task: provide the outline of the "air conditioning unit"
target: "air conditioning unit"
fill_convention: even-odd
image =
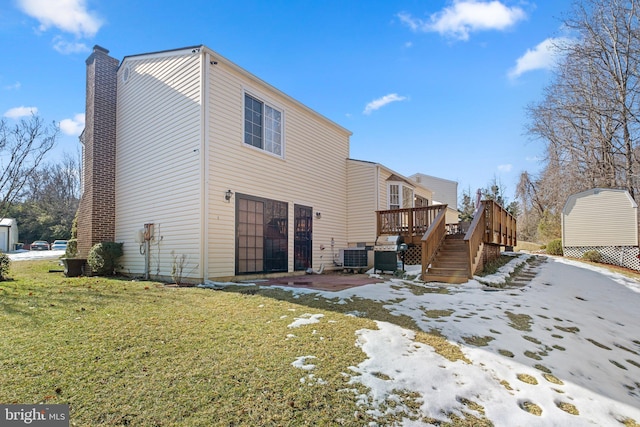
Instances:
[[[368,267],[368,252],[366,248],[362,247],[356,247],[352,248],[340,249],[340,259],[343,268],[348,269],[364,269]]]

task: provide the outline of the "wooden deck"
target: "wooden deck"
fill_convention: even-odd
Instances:
[[[425,207],[377,211],[377,235],[399,235],[403,237],[406,244],[421,244],[421,240],[424,235],[440,212],[445,212],[447,205],[433,205]]]
[[[473,277],[475,273],[481,270],[489,259],[499,256],[501,246],[515,246],[517,242],[516,235],[516,219],[501,206],[492,200],[485,200],[480,203],[473,220],[467,227],[456,224],[445,224],[446,205],[436,205],[425,207],[391,210],[377,211],[377,235],[401,235],[405,243],[421,247],[422,276],[424,281],[437,281],[451,283],[462,283]]]

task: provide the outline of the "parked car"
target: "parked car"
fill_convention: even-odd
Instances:
[[[40,240],[32,242],[29,249],[34,250],[49,250],[50,248],[49,243],[45,241]]]
[[[51,246],[51,250],[66,250],[67,246],[67,240],[54,240],[54,241]]]

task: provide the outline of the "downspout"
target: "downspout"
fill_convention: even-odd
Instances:
[[[375,180],[374,184],[375,186],[374,190],[375,198],[375,210],[381,210],[380,203],[380,165],[375,163]],[[374,242],[376,242],[378,235],[378,225],[379,217],[376,212],[376,218],[374,236]]]
[[[208,165],[209,153],[208,135],[209,125],[209,88],[210,80],[209,76],[211,59],[210,55],[207,51],[201,59],[201,74],[202,78],[201,91],[201,147],[200,151],[201,167],[201,222],[201,257],[200,262],[203,281],[209,280],[209,270],[208,266],[209,252],[208,242],[209,228],[209,169]]]
[[[380,172],[380,168],[379,164],[376,164],[375,189],[375,198],[376,210],[381,210],[380,203]]]

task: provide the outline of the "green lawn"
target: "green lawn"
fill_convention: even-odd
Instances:
[[[469,363],[459,348],[438,334],[419,331],[411,317],[389,313],[384,303],[358,298],[340,304],[313,294],[295,295],[278,288],[233,286],[222,291],[194,288],[167,287],[160,283],[96,277],[65,278],[55,260],[12,262],[9,280],[0,283],[0,403],[69,403],[72,426],[337,426],[393,425],[408,414],[384,410],[397,407],[398,402],[388,401],[373,417],[360,397],[367,392],[363,385],[349,383],[354,371],[350,369],[364,361],[366,356],[356,345],[356,331],[364,328],[377,329],[374,320],[388,321],[416,331],[416,340],[427,344],[444,357]],[[492,425],[488,420],[450,414],[451,426]],[[319,323],[293,328],[290,324],[308,314],[322,314]],[[399,391],[405,407],[416,407],[420,397]],[[305,363],[316,365],[312,371],[293,366],[294,361],[306,356],[314,356]],[[423,288],[406,285],[415,292],[426,292]]]
[[[364,361],[364,354],[355,345],[356,329],[376,327],[373,321],[249,293],[212,291],[195,288],[167,288],[158,283],[99,278],[65,278],[62,273],[49,273],[48,269],[59,268],[53,261],[12,262],[10,281],[0,282],[0,403],[70,403],[72,425],[200,426],[223,425],[362,425],[371,420],[356,403],[355,386],[348,384],[350,367]],[[288,328],[295,318],[306,313],[325,314],[319,323],[301,328]],[[291,366],[298,357],[314,355],[310,362],[317,366],[312,372]]]

